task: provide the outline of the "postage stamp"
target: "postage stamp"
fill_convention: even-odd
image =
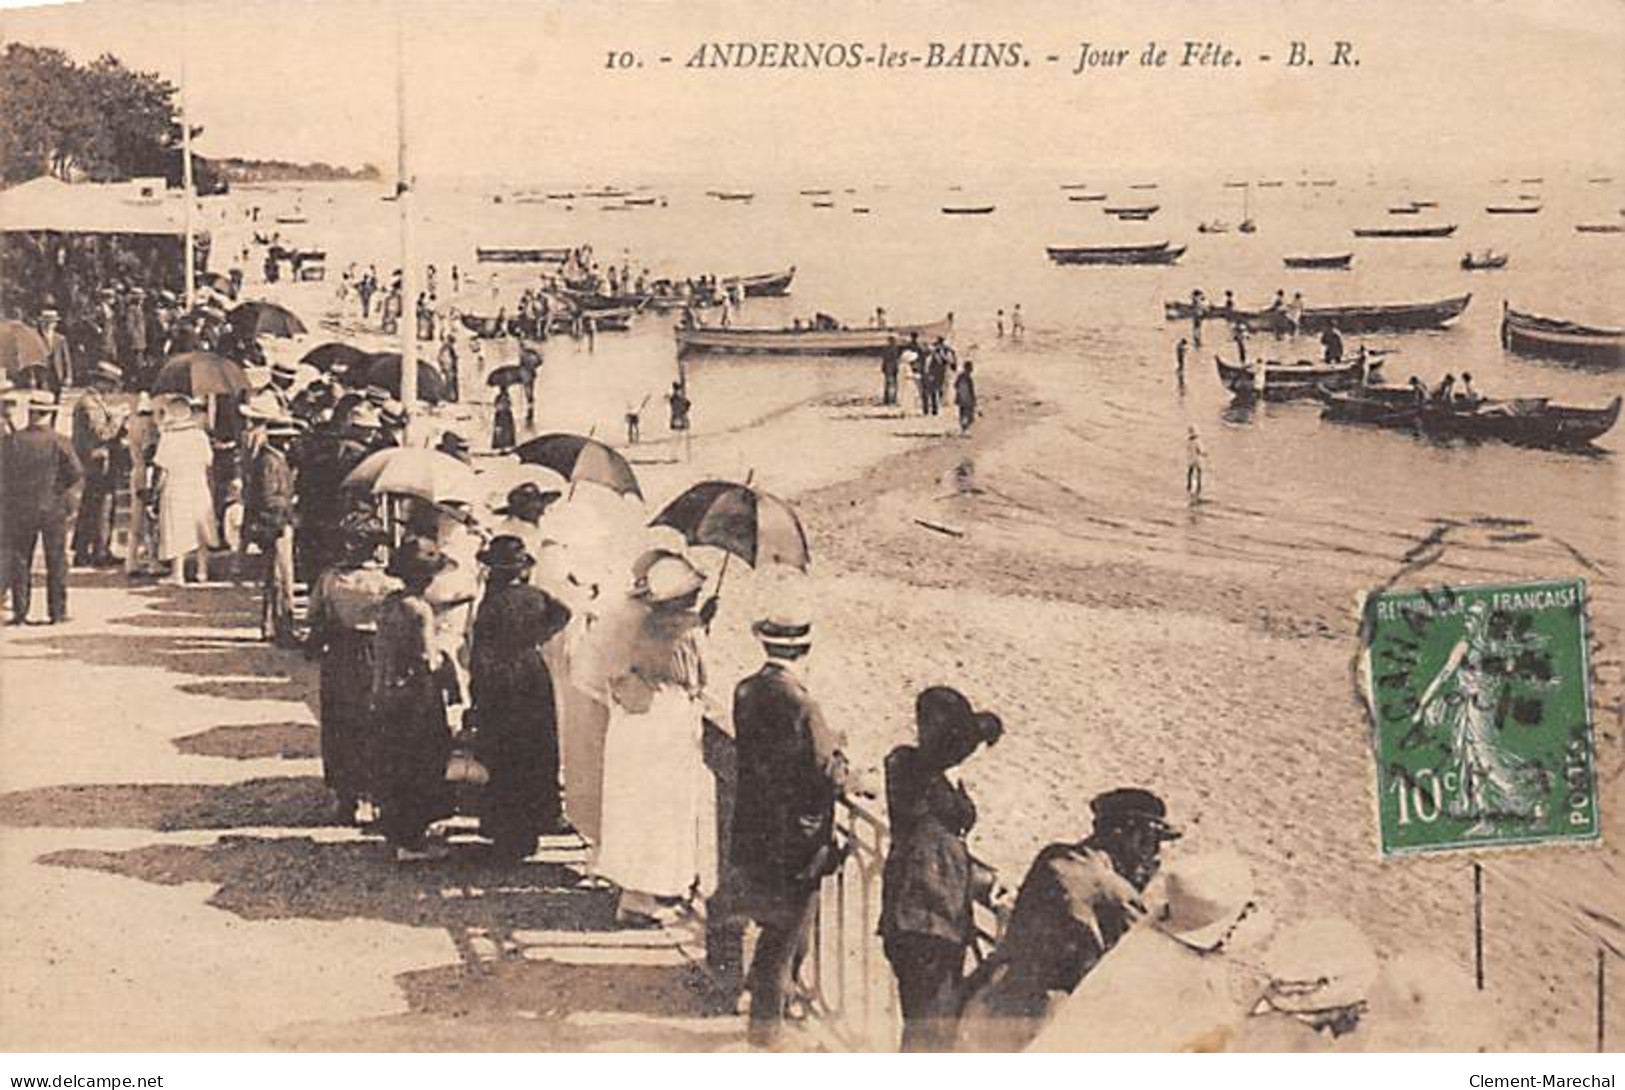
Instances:
[[[1585,581],[1565,580],[1384,591],[1367,597],[1362,627],[1365,677],[1375,742],[1381,847],[1384,856],[1523,844],[1596,840],[1600,830],[1590,704]]]

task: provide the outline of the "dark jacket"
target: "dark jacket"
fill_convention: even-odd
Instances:
[[[840,749],[842,740],[825,725],[820,709],[798,677],[772,661],[736,686],[733,706],[738,772],[731,859],[758,902],[769,908],[798,897],[817,884],[832,856],[834,841],[834,801],[849,780],[846,760]]]
[[[1054,843],[1041,850],[1022,882],[1007,925],[992,961],[1008,967],[1011,985],[1017,990],[1070,992],[1124,934],[1132,920],[1122,897],[1126,887],[1103,850],[1080,843]]]
[[[272,543],[292,524],[294,505],[294,474],[287,457],[275,447],[268,444],[260,449],[250,467],[244,495],[244,526],[250,540],[262,546]]]
[[[0,497],[3,501],[5,521],[27,526],[38,519],[68,517],[75,505],[74,493],[83,479],[80,463],[68,439],[48,426],[32,425],[7,437],[4,457],[0,461]]]
[[[900,746],[889,754],[885,763],[888,810],[892,839],[883,874],[880,934],[923,934],[967,945],[973,936],[972,903],[977,892],[991,886],[992,873],[971,858],[965,838],[976,821],[976,806],[964,788],[951,783],[943,772],[916,746]]]

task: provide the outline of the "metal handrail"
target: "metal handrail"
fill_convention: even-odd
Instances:
[[[798,982],[808,1013],[837,1044],[848,1049],[894,1049],[899,1025],[894,982],[881,948],[878,930],[882,873],[891,835],[888,823],[860,800],[843,794],[835,802],[835,828],[848,847],[841,865],[822,886],[813,931]],[[707,719],[707,761],[717,781],[719,875],[724,886],[728,885],[728,847],[736,773],[732,729],[719,716]],[[997,909],[989,892],[976,897],[973,951],[978,963],[985,958],[998,937]],[[708,933],[707,959],[714,969],[735,976],[742,968],[736,937],[723,930]]]

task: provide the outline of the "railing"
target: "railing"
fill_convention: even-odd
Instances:
[[[832,1042],[848,1050],[894,1050],[900,1030],[894,982],[878,936],[881,877],[891,834],[886,823],[861,801],[842,797],[836,804],[836,829],[849,849],[841,866],[821,887],[818,913],[798,982],[808,1015]],[[745,962],[743,927],[732,907],[732,885],[728,858],[734,794],[737,781],[734,740],[729,727],[707,719],[705,734],[705,759],[716,780],[716,837],[718,889],[707,905],[707,965],[728,987],[739,989]],[[975,956],[979,961],[996,941],[997,917],[990,897],[977,902]]]

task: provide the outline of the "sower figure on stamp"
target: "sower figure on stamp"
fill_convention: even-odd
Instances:
[[[740,882],[744,912],[761,927],[745,986],[751,994],[749,1040],[757,1048],[776,1048],[781,1042],[786,1002],[807,948],[822,880],[840,866],[841,855],[834,838],[834,802],[851,780],[840,737],[826,726],[819,706],[808,691],[802,676],[812,645],[810,620],[785,612],[759,621],[752,627],[768,658],[759,671],[739,683],[734,693],[733,718],[737,739],[738,785],[733,824],[732,860]]]
[[[1045,1026],[1056,1003],[1071,993],[1145,911],[1139,897],[1159,869],[1161,844],[1182,834],[1166,821],[1166,804],[1152,792],[1139,788],[1118,788],[1093,798],[1094,829],[1083,842],[1050,844],[1040,852],[1022,882],[1005,933],[997,948],[973,977],[961,1021],[960,1048],[970,1051],[1013,1051],[1023,1049]]]

